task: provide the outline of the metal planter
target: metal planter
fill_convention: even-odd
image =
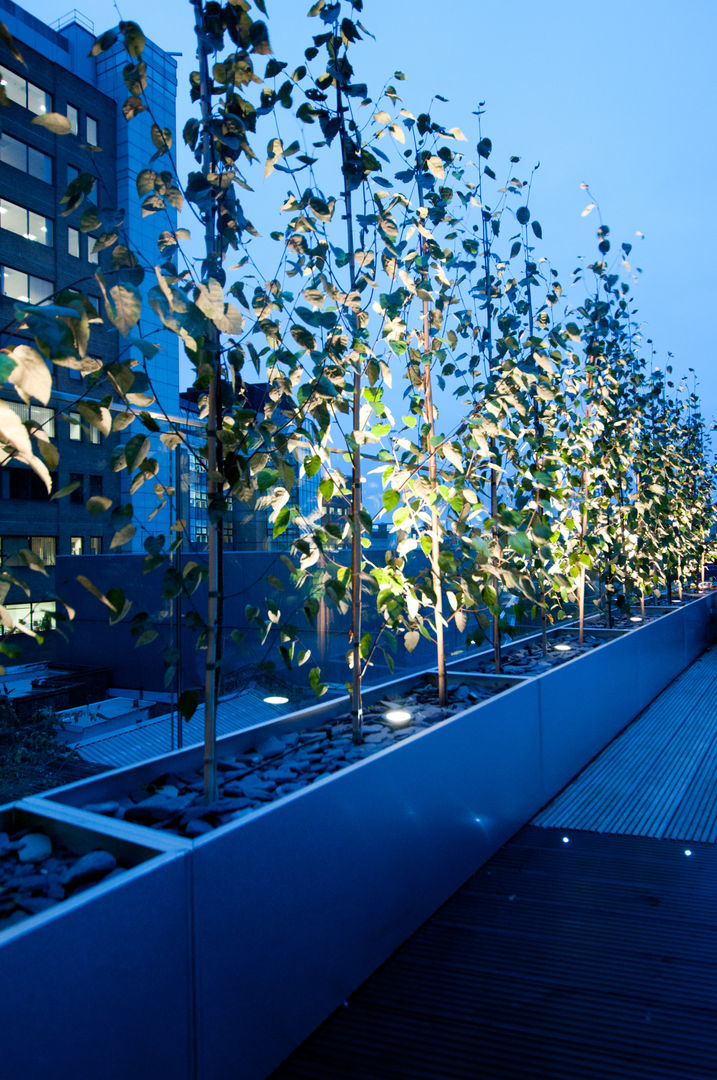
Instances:
[[[34,799],[29,799],[0,808],[0,831],[11,832],[30,826],[50,835],[80,856],[99,847],[110,851],[131,867],[121,874],[0,932],[0,999],[2,1003],[2,1076],[4,1080],[69,1080],[80,1077],[101,1077],[105,1080],[155,1080],[162,1075],[188,1079],[194,1075],[193,1027],[190,1014],[191,992],[190,929],[187,863],[181,856],[186,846],[171,837],[156,836],[150,844],[139,843],[131,828]]]
[[[529,680],[504,680],[509,690],[187,845],[194,942],[192,967],[197,1078],[215,1080],[229,1074],[237,1080],[260,1080],[483,863],[577,773],[713,639],[717,596],[706,595],[630,632],[604,634],[606,644]],[[196,747],[50,793],[49,800],[81,805],[200,760]],[[346,704],[339,701],[264,725],[263,734],[315,724]],[[222,739],[219,746],[238,749],[253,744],[257,729]],[[145,844],[158,835],[138,826],[126,826]],[[492,678],[470,674],[470,658],[459,663],[461,678]],[[390,685],[408,687],[419,677],[413,674]],[[368,694],[383,697],[388,684]]]

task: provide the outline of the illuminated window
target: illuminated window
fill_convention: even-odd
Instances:
[[[73,228],[68,228],[68,254],[78,258],[80,257],[80,231]]]
[[[90,536],[90,554],[95,555],[102,555],[102,536]]]
[[[78,135],[78,111],[73,105],[67,104],[66,111],[67,118],[70,124],[70,133],[74,135]]]
[[[68,418],[70,426],[69,429],[69,438],[73,441],[82,441],[81,415],[77,412],[70,412]]]
[[[36,85],[4,67],[0,66],[0,83],[4,88],[6,96],[12,101],[39,115],[52,111],[52,102],[51,95]]]
[[[18,415],[23,422],[32,421],[33,426],[42,427],[46,434],[52,438],[55,434],[55,409],[35,405],[29,406],[23,403],[6,400],[2,402]]]
[[[72,536],[70,539],[70,554],[73,556],[83,555],[83,536]]]
[[[50,219],[6,199],[0,199],[0,227],[19,235],[47,246],[52,246],[52,223]]]
[[[2,268],[2,291],[4,295],[25,303],[39,304],[51,296],[54,288],[53,283],[44,279],[28,274],[7,266]]]
[[[56,548],[57,542],[55,536],[34,536],[29,538],[31,550],[41,559],[46,566],[54,565],[56,560]]]

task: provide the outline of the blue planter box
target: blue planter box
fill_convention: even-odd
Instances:
[[[11,833],[26,826],[48,834],[79,855],[102,847],[132,867],[121,875],[98,884],[43,912],[0,932],[0,1000],[2,1004],[2,1042],[0,1074],[4,1080],[62,1080],[96,1077],[105,1080],[154,1080],[166,1076],[187,1080],[194,1075],[194,1032],[190,1009],[192,982],[187,861],[181,856],[186,846],[171,837],[156,835],[150,844],[138,842],[133,830],[121,823],[74,812],[40,799],[29,799],[0,809],[0,831]]]
[[[507,691],[189,844],[165,865],[146,868],[147,890],[153,877],[176,863],[177,882],[163,884],[163,922],[178,935],[184,909],[183,869],[190,868],[194,1003],[192,1015],[198,1080],[261,1080],[382,961],[555,794],[682,670],[714,638],[717,595],[708,594],[626,634],[604,632],[605,645],[527,681],[504,679]],[[33,805],[81,804],[106,798],[166,772],[199,765],[202,751],[196,747],[49,793]],[[262,726],[263,737],[275,731],[312,726],[347,707],[344,698]],[[105,939],[130,934],[118,882],[116,902],[103,923]],[[256,742],[256,729],[219,740],[220,751],[242,750]],[[153,1033],[176,1061],[176,1033],[159,1024]],[[410,686],[423,676],[413,675],[368,692],[369,698]],[[139,826],[124,826],[141,843],[150,847],[159,834]],[[137,955],[151,953],[142,919],[132,908],[138,929]],[[104,819],[67,807],[63,810],[101,830]],[[176,960],[154,945],[154,955],[176,975]],[[80,1013],[85,996],[78,983],[70,1010]],[[144,1037],[157,1011],[150,1010],[140,1021]],[[450,669],[470,676],[470,657]],[[165,1064],[155,1075],[188,1075]],[[67,936],[58,914],[53,933]],[[28,977],[42,980],[35,961]],[[125,1033],[131,1031],[131,1019],[124,1010]],[[75,948],[81,930],[68,932]],[[54,991],[46,989],[47,1008]],[[98,1053],[99,1040],[88,1037]],[[125,1076],[146,1075],[129,1069]]]

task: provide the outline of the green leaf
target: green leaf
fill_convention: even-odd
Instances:
[[[527,556],[531,554],[532,550],[532,546],[529,538],[524,531],[518,531],[511,535],[508,542],[510,547],[519,555]]]
[[[516,212],[516,217],[518,221],[522,226],[528,223],[530,219],[530,212],[528,206],[521,206]]]
[[[142,434],[138,434],[129,439],[125,447],[125,457],[128,470],[131,472],[140,465],[147,455],[150,449],[150,443],[148,438]]]
[[[372,635],[369,631],[362,635],[360,642],[360,654],[362,659],[366,659],[369,655],[371,651],[372,641]]]
[[[406,633],[404,637],[404,646],[409,653],[413,652],[418,644],[420,637],[420,633],[416,630],[411,630]]]
[[[493,587],[489,585],[485,585],[482,590],[481,596],[484,604],[490,608],[496,604],[497,600],[497,594]]]
[[[392,513],[400,501],[400,495],[397,491],[389,489],[389,490],[384,491],[382,498],[383,507],[388,513]]]
[[[492,141],[488,138],[482,138],[477,147],[479,155],[484,158],[488,158],[492,149]]]
[[[330,500],[334,492],[334,483],[332,479],[326,476],[320,483],[318,488],[320,496],[327,502]]]

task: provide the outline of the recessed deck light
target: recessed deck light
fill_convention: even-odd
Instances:
[[[564,844],[568,844],[570,841],[569,837],[565,836],[562,837],[562,841]]]
[[[564,652],[571,651],[572,646],[566,643],[559,643],[554,646],[556,651],[560,651]]]
[[[691,849],[685,849],[684,854],[686,855],[685,856],[689,857],[693,854],[692,853]]]
[[[642,617],[638,616],[631,616],[629,620],[629,621],[634,623],[638,623],[642,621]]]
[[[264,702],[271,705],[280,705],[287,704],[289,700],[288,697],[276,695],[270,696],[263,698]]]

